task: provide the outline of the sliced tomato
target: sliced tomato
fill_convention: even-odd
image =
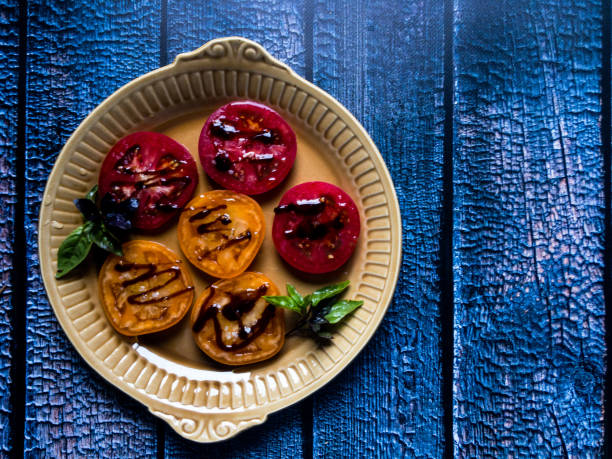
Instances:
[[[255,363],[269,358],[278,353],[284,344],[284,333],[285,327],[283,310],[275,307],[267,302],[262,296],[280,294],[272,281],[262,274],[253,272],[246,272],[237,277],[218,281],[211,285],[198,299],[191,313],[191,322],[194,339],[199,348],[214,360],[227,365],[239,365]]]
[[[326,273],[336,270],[350,258],[356,247],[360,231],[359,213],[355,204],[349,195],[337,186],[324,182],[309,182],[297,185],[286,192],[275,211],[273,226],[273,239],[277,250],[283,259],[299,270],[310,273]]]
[[[135,228],[151,230],[160,228],[176,215],[189,200],[198,183],[197,165],[188,150],[170,137],[154,132],[138,132],[127,136],[118,141],[105,158],[100,171],[99,184],[100,196],[110,195],[116,204],[134,198],[138,199],[138,206],[131,223]]]
[[[285,178],[294,164],[297,146],[295,134],[289,125],[277,112],[262,104],[250,101],[239,101],[230,103],[219,108],[209,117],[202,130],[199,141],[199,150],[200,160],[206,173],[222,187],[250,195],[254,195],[266,192],[280,184]]]
[[[184,317],[193,302],[194,294],[193,283],[183,263],[175,253],[161,244],[140,240],[135,240],[123,244],[123,256],[109,255],[99,272],[99,296],[104,310],[110,323],[119,333],[130,336],[140,335],[160,331],[176,324]]]
[[[246,195],[228,190],[212,190],[193,199],[181,214],[178,226],[178,238],[181,249],[187,258],[197,267],[212,276],[226,278],[237,276],[249,266],[257,254],[262,244],[265,233],[264,227],[265,223],[262,210],[258,203]]]

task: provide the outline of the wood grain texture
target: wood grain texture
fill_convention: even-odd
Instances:
[[[455,185],[454,258],[456,305],[455,328],[455,426],[456,452],[458,457],[601,457],[603,437],[602,406],[605,349],[603,284],[603,179],[599,124],[600,111],[601,7],[597,1],[515,1],[458,0],[455,19],[455,58],[456,76],[454,181]]]
[[[0,177],[0,248],[0,297],[0,341],[3,345],[0,349],[0,456],[8,454],[11,449],[11,438],[10,415],[12,407],[10,402],[11,368],[11,344],[13,340],[11,323],[12,305],[11,297],[13,290],[11,283],[11,273],[13,264],[14,238],[14,206],[16,199],[17,120],[19,46],[18,1],[2,0],[0,4]]]
[[[275,57],[290,65],[297,73],[304,74],[305,66],[305,54],[303,38],[303,6],[301,1],[276,1],[256,0],[248,2],[237,0],[225,0],[198,2],[169,0],[168,5],[168,24],[167,29],[169,62],[177,54],[195,49],[211,39],[233,35],[242,36],[259,42]],[[197,456],[222,458],[302,457],[302,436],[301,403],[270,416],[266,423],[225,442],[213,445],[199,445],[183,439],[170,429],[166,428],[166,457],[192,457]]]
[[[155,422],[146,409],[108,384],[85,364],[64,335],[51,309],[40,277],[37,250],[37,222],[43,189],[52,166],[65,141],[91,109],[123,84],[159,65],[160,2],[137,1],[133,3],[110,4],[106,2],[49,2],[29,1],[28,16],[26,202],[26,235],[28,243],[27,334],[27,379],[25,445],[26,455],[56,457],[79,456],[131,457],[156,454]]]
[[[442,184],[443,130],[443,2],[425,0],[399,1],[345,1],[317,0],[314,12],[313,75],[314,82],[340,100],[364,125],[381,151],[392,174],[402,211],[403,233],[403,261],[394,299],[379,329],[367,347],[341,375],[313,396],[314,412],[313,457],[441,457],[443,444],[438,307],[439,294],[437,268],[438,263]]]

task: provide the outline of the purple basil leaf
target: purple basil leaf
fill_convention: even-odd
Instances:
[[[317,314],[316,316],[311,317],[310,322],[312,324],[324,324],[328,323],[327,320],[325,320],[323,316]]]
[[[132,228],[131,220],[127,218],[123,215],[118,213],[109,213],[104,216],[104,221],[108,226],[122,230],[128,230]]]
[[[100,214],[94,202],[93,203],[90,199],[84,198],[74,200],[74,203],[77,208],[83,215],[86,221],[96,222],[100,220]]]
[[[107,225],[122,230],[128,230],[132,228],[132,224],[131,220],[139,205],[138,199],[134,198],[126,199],[118,202],[108,193],[103,196],[101,203],[101,208],[104,220]]]

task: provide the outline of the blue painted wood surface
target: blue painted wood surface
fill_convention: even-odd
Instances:
[[[13,314],[11,275],[14,249],[14,206],[16,199],[16,171],[18,110],[17,105],[18,89],[19,41],[18,12],[18,1],[0,1],[0,175],[2,179],[0,183],[0,339],[2,345],[0,349],[0,457],[11,451],[11,436],[10,415],[12,410],[10,397],[11,391],[11,348],[14,339],[11,318]]]
[[[455,326],[455,429],[456,451],[459,456],[526,457],[546,456],[597,457],[602,454],[603,433],[602,412],[605,346],[603,284],[603,175],[599,128],[602,13],[597,1],[503,1],[459,0],[455,18],[455,57],[456,79],[454,183],[454,242],[456,303]]]
[[[603,451],[602,394],[605,372],[603,276],[604,188],[599,125],[602,101],[600,91],[602,8],[595,0],[455,0],[454,29],[443,31],[443,3],[430,0],[360,0],[198,1],[63,2],[29,0],[27,25],[26,109],[26,195],[27,281],[27,293],[26,316],[26,397],[24,433],[27,455],[126,456],[308,457],[441,456],[444,446],[439,310],[440,214],[444,205],[453,205],[455,319],[453,427],[456,456],[597,456]],[[391,169],[402,205],[404,258],[396,297],[379,331],[361,355],[338,378],[308,400],[271,417],[267,423],[220,445],[202,446],[184,441],[89,369],[65,338],[50,308],[38,272],[36,228],[40,198],[49,170],[68,136],[89,111],[121,85],[212,38],[235,34],[252,38],[344,103],[369,130]],[[19,23],[16,0],[0,0],[0,256],[0,286],[10,282],[16,150]],[[11,285],[0,297],[0,457],[17,441],[10,427],[9,389]],[[442,103],[444,39],[453,41],[455,106]],[[453,111],[454,135],[453,163],[443,164],[444,109]],[[453,169],[454,202],[442,202],[442,171],[445,166]]]
[[[30,2],[28,6],[27,118],[26,185],[26,226],[28,246],[27,341],[25,452],[31,456],[86,456],[127,457],[156,454],[155,422],[146,409],[108,384],[87,366],[71,345],[61,329],[48,302],[38,270],[37,239],[37,222],[43,189],[48,175],[62,146],[87,113],[119,87],[137,76],[159,66],[159,32],[161,19],[158,2],[140,1],[113,7],[107,2],[84,2],[72,5],[68,2]]]
[[[401,208],[403,228],[403,261],[394,299],[379,329],[365,349],[339,377],[313,396],[313,457],[441,457],[443,434],[441,399],[440,330],[438,317],[439,281],[437,273],[441,206],[444,108],[443,101],[443,3],[436,1],[342,1],[320,0],[315,2],[313,41],[313,81],[337,98],[362,122],[383,155],[393,178]]]

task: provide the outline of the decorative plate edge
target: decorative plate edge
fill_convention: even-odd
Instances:
[[[175,59],[172,65],[177,67],[186,62],[227,59],[238,62],[244,60],[254,63],[263,63],[275,67],[288,73],[294,76],[294,71],[288,66],[272,57],[261,45],[257,43],[242,37],[235,36],[235,37],[220,38],[209,41],[199,48],[193,51],[179,54]]]
[[[190,417],[178,417],[170,413],[149,408],[151,413],[167,422],[176,432],[184,438],[197,442],[204,443],[209,443],[222,441],[232,437],[241,432],[254,426],[264,423],[268,417],[266,416],[234,420],[226,418],[222,418],[217,414],[207,416],[203,415],[197,419]]]

